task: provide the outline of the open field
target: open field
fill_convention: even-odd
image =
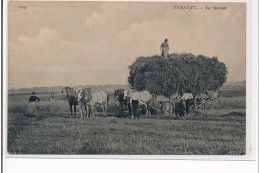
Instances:
[[[238,155],[245,154],[246,140],[246,135],[245,90],[221,90],[219,99],[216,104],[216,109],[193,113],[186,115],[185,120],[177,120],[175,115],[152,115],[148,117],[142,116],[140,120],[124,118],[117,118],[119,107],[113,97],[112,93],[109,93],[110,98],[108,112],[110,113],[108,117],[101,115],[88,119],[80,120],[79,110],[76,118],[67,118],[69,114],[69,109],[68,104],[65,100],[61,100],[59,93],[56,93],[56,99],[54,102],[48,101],[43,101],[39,102],[39,114],[35,117],[28,115],[27,112],[28,99],[30,95],[22,94],[9,95],[8,99],[8,152],[11,154],[127,154],[178,155],[190,154],[215,155]],[[48,95],[47,93],[37,94],[41,99]],[[238,93],[233,97],[229,97],[233,93]]]

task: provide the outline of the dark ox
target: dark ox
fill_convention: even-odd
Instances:
[[[69,105],[71,114],[70,118],[71,116],[72,118],[72,106],[74,106],[74,115],[76,118],[76,107],[78,104],[76,94],[73,88],[67,87],[63,87],[61,91],[63,99],[66,100],[68,100]]]
[[[128,90],[124,89],[117,89],[116,91],[115,89],[114,96],[115,100],[118,101],[120,106],[121,110],[120,110],[123,115],[125,111],[129,111],[128,117],[129,116],[130,117],[132,113],[132,107],[131,109],[130,99],[128,95],[127,96]]]

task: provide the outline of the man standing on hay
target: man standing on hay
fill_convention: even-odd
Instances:
[[[38,112],[37,107],[37,102],[41,101],[39,100],[41,99],[37,97],[35,92],[33,90],[32,95],[29,99],[28,111],[29,115],[37,115]]]
[[[169,57],[168,56],[169,48],[169,46],[167,42],[168,40],[167,37],[161,45],[160,50],[162,51],[161,56],[165,58]]]

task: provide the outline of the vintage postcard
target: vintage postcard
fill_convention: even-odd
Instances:
[[[247,91],[247,82],[252,80],[246,65],[252,62],[247,50],[247,12],[248,2],[136,2],[126,1],[120,2],[106,1],[8,1],[8,38],[7,85],[6,146],[6,156],[11,157],[82,158],[164,159],[230,159],[235,160],[252,159],[252,137],[251,121],[253,117],[249,103],[251,96]]]

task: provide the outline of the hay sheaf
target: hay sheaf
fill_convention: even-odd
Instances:
[[[225,83],[227,78],[226,76],[228,72],[226,66],[223,62],[219,62],[217,57],[210,58],[202,55],[196,56],[192,54],[188,53],[183,53],[181,54],[170,54],[168,59],[159,56],[145,57],[141,57],[137,58],[135,62],[130,66],[129,65],[130,73],[128,79],[129,84],[137,90],[139,91],[143,90],[147,90],[154,94],[169,97],[177,92],[187,92],[192,93],[196,95],[206,90],[214,90],[218,89]]]

